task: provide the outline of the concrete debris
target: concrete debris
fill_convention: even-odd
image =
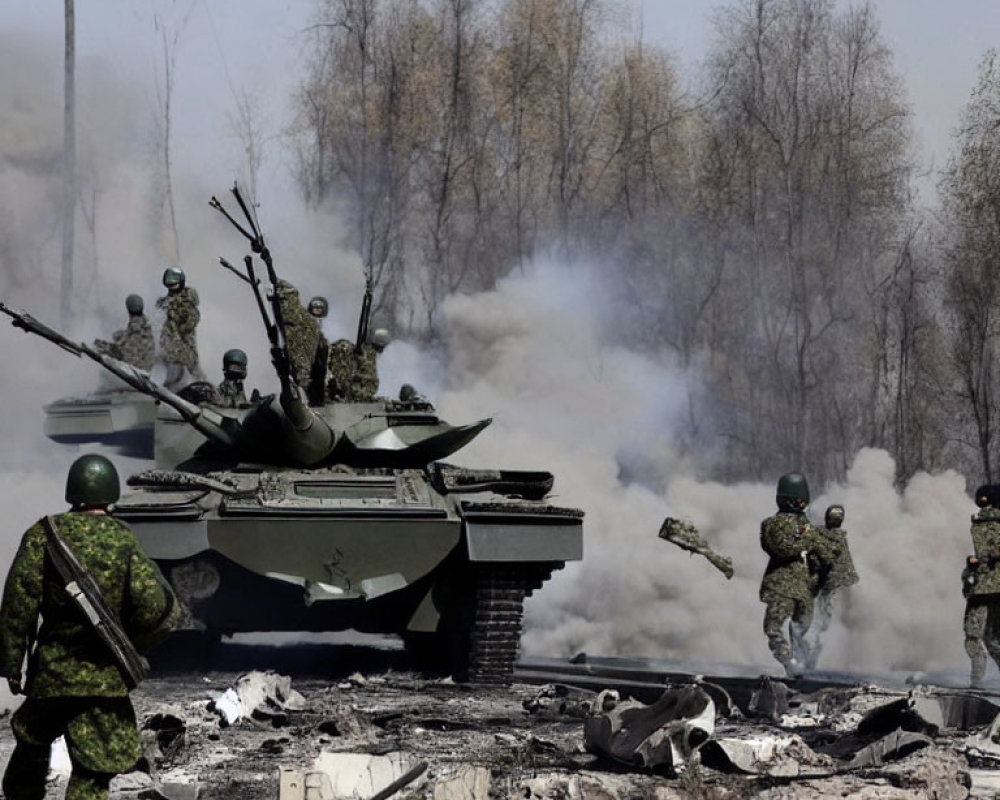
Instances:
[[[151,790],[145,792],[140,796],[145,800],[198,800],[201,794],[201,785],[196,782],[165,782],[161,784],[155,784]]]
[[[768,775],[775,777],[795,777],[807,772],[814,772],[818,770],[805,770],[806,765],[818,767],[820,771],[830,771],[833,761],[811,751],[797,734],[769,734],[761,733],[756,735],[728,736],[718,736],[705,743],[699,751],[702,765],[723,771],[737,770],[742,773]]]
[[[587,719],[584,724],[584,737],[587,750],[642,769],[661,769],[677,773],[684,769],[693,753],[710,738],[715,728],[715,706],[710,696],[698,686],[690,686],[678,689],[669,689],[654,703],[648,706],[633,700],[624,701],[609,711],[600,713]]]
[[[311,769],[306,770],[289,767],[279,767],[279,800],[355,800],[360,797],[369,800],[383,800],[406,786],[416,787],[425,782],[426,762],[418,762],[399,752],[379,756],[362,754],[324,752],[317,757]]]
[[[986,766],[993,768],[1000,768],[1000,714],[997,714],[990,725],[985,729],[966,738],[962,747],[971,765],[979,767]]]
[[[432,796],[434,800],[488,800],[490,789],[490,771],[486,768],[467,765],[463,765],[453,772],[439,775],[435,783]]]
[[[918,750],[933,745],[933,739],[929,736],[919,733],[898,729],[859,750],[848,763],[845,768],[849,770],[871,767],[879,767],[889,762],[898,761]]]
[[[563,716],[584,718],[592,713],[598,694],[593,691],[556,683],[543,685],[534,697],[524,701],[523,706],[528,713],[545,715],[551,718]]]
[[[305,706],[305,700],[300,693],[292,689],[290,678],[270,671],[266,672],[253,671],[239,677],[233,686],[228,689],[213,702],[213,710],[221,717],[220,724],[229,726],[242,719],[266,719],[277,725],[282,723],[287,719],[286,712],[290,710],[302,710]]]
[[[120,793],[131,792],[138,792],[152,788],[154,784],[152,777],[145,772],[137,770],[117,775],[112,779],[110,786],[110,792],[111,796],[116,796]]]

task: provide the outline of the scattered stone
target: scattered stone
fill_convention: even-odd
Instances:
[[[235,684],[214,700],[212,708],[222,719],[220,724],[229,725],[246,718],[276,718],[280,720],[284,718],[284,712],[288,710],[301,710],[305,705],[305,701],[301,694],[291,688],[291,681],[289,677],[270,672],[253,671],[238,678]]]

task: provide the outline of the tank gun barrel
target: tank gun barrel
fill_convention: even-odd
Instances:
[[[238,422],[190,402],[154,382],[145,371],[101,353],[84,343],[73,342],[62,334],[41,322],[24,310],[15,310],[0,302],[0,311],[12,318],[12,325],[26,332],[36,334],[78,357],[86,356],[100,364],[132,388],[172,407],[190,424],[210,439],[228,447],[236,447],[238,435]]]

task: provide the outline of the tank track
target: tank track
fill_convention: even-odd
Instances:
[[[562,562],[535,564],[477,564],[474,606],[475,614],[469,634],[468,667],[468,680],[476,683],[507,684],[512,682],[521,636],[524,599],[547,580],[553,571],[564,566]]]

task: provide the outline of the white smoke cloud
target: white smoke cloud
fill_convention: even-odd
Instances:
[[[774,667],[762,630],[763,608],[756,595],[767,558],[759,546],[759,521],[775,512],[774,483],[725,485],[696,479],[694,465],[676,453],[671,443],[682,422],[690,383],[667,355],[645,356],[606,344],[606,321],[615,318],[595,269],[540,264],[501,283],[494,292],[450,298],[443,311],[448,358],[426,373],[430,393],[445,418],[458,423],[492,413],[496,422],[454,458],[470,465],[551,470],[556,476],[554,502],[586,510],[584,562],[570,564],[526,604],[525,652],[565,656],[581,650],[595,654],[644,656],[695,662],[726,662]],[[885,451],[859,451],[843,486],[815,487],[811,517],[820,524],[827,504],[839,501],[847,508],[846,527],[861,581],[851,592],[847,614],[829,630],[820,667],[856,669],[966,669],[961,630],[962,602],[958,577],[969,542],[968,519],[973,508],[959,474],[918,475],[900,492],[894,486],[894,463]],[[661,521],[666,515],[690,518],[716,550],[733,558],[736,574],[729,582],[705,560],[656,538]],[[619,467],[622,453],[641,452],[650,474],[628,484]],[[396,385],[403,365],[394,364],[382,374]]]

